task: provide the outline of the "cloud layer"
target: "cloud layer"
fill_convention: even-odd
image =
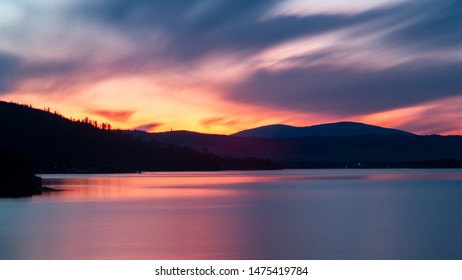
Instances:
[[[114,81],[112,88],[117,88],[117,82],[133,76],[151,80],[153,85],[142,92],[130,92],[133,102],[126,107],[132,108],[151,99],[153,105],[162,107],[161,100],[168,100],[197,112],[202,110],[202,115],[195,118],[195,123],[205,129],[242,124],[239,120],[240,105],[297,115],[314,114],[332,119],[363,118],[368,115],[432,103],[442,107],[446,98],[456,98],[462,96],[462,2],[458,0],[402,0],[378,1],[376,6],[361,0],[351,2],[327,0],[325,5],[316,5],[308,1],[248,0],[174,0],[170,1],[152,0],[51,1],[5,0],[0,6],[0,94],[16,97],[26,92],[63,98],[70,94],[84,96],[103,81]],[[94,109],[93,115],[116,119],[121,122],[134,121],[135,117],[104,114],[104,110]],[[435,108],[425,114],[434,114],[433,119],[442,123],[449,120],[443,108]],[[125,99],[101,91],[93,94],[106,103]],[[219,110],[191,100],[208,98],[217,102]],[[137,124],[147,123],[149,111],[140,105],[136,114],[144,118]],[[461,126],[451,118],[451,132]],[[453,115],[462,116],[460,109],[451,107]],[[260,113],[250,118],[265,118]],[[170,123],[169,119],[161,119],[161,123]]]
[[[320,66],[304,68],[293,68],[280,72],[260,71],[255,73],[239,83],[232,89],[230,98],[244,102],[260,103],[268,106],[330,114],[345,117],[377,112],[442,98],[460,95],[462,91],[462,86],[460,73],[462,73],[462,63],[438,65],[423,65],[411,63],[398,65],[390,68],[374,70],[369,69],[339,68],[324,66]]]

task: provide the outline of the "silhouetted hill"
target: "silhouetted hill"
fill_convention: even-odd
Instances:
[[[32,162],[36,171],[45,173],[78,172],[106,172],[219,170],[293,168],[391,167],[415,167],[419,168],[440,167],[462,167],[462,136],[419,136],[392,130],[392,134],[384,133],[391,130],[360,124],[342,123],[316,127],[321,130],[338,126],[348,128],[341,136],[316,136],[268,138],[246,137],[206,134],[184,131],[177,131],[161,133],[148,133],[140,131],[105,130],[99,129],[88,123],[72,121],[55,114],[15,104],[0,102],[0,127],[2,134],[0,141],[0,150],[12,149],[22,151]],[[363,134],[364,131],[380,131],[375,134]],[[349,135],[353,131],[359,135]],[[352,127],[360,128],[355,131]]]
[[[414,135],[411,133],[400,130],[387,128],[354,122],[340,122],[336,123],[323,124],[304,127],[297,127],[279,124],[264,126],[242,131],[234,134],[231,136],[248,137],[271,138],[289,138],[315,136],[345,136],[368,135]]]
[[[462,167],[462,136],[450,136],[382,135],[330,136],[317,136],[290,138],[269,138],[239,137],[219,135],[213,135],[185,132],[166,132],[164,133],[144,133],[144,140],[151,139],[165,143],[174,143],[178,145],[206,151],[223,156],[239,157],[244,155],[259,158],[266,158],[275,162],[280,166],[286,168],[300,168],[304,167],[315,168],[335,168],[348,166],[363,167]]]
[[[197,151],[190,147],[182,147],[169,143],[161,143],[152,139],[145,140],[135,135],[128,135],[124,131],[99,129],[88,123],[71,121],[59,115],[11,103],[0,102],[0,127],[2,134],[0,141],[0,150],[12,149],[20,151],[30,158],[37,172],[123,172],[148,171],[212,170],[253,169],[271,169],[276,167],[270,162],[249,157],[242,157],[241,159],[217,156],[210,153]]]

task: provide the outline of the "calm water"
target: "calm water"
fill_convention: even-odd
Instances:
[[[462,259],[462,170],[287,170],[287,171],[158,173],[104,175],[44,175],[44,185],[61,190],[23,199],[0,199],[0,259]]]

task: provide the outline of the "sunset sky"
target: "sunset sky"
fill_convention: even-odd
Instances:
[[[135,128],[151,131],[188,130],[227,134],[258,126],[277,123],[301,126],[348,120],[402,129],[421,134],[462,134],[462,0],[334,0],[315,1],[307,0],[89,0],[0,0],[0,100],[31,104],[38,108],[49,107],[68,117],[81,118],[88,117],[118,128]]]

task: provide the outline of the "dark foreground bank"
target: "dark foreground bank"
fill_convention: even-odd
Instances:
[[[34,175],[31,163],[25,156],[18,152],[14,151],[4,151],[0,153],[0,197],[15,197],[30,196],[42,192],[42,179]]]

